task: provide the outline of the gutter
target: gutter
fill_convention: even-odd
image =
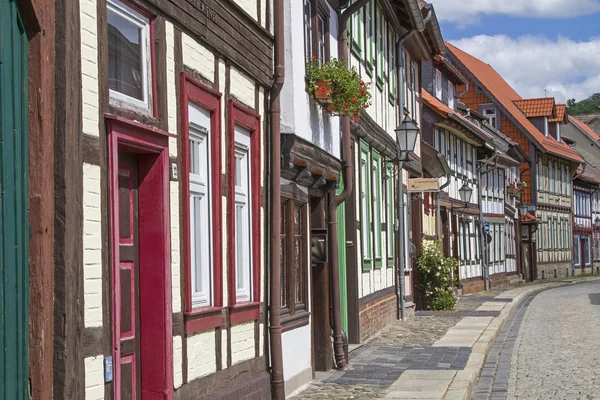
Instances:
[[[328,227],[329,243],[332,310],[334,349],[336,368],[341,369],[345,368],[347,364],[347,359],[344,348],[344,340],[345,336],[342,330],[340,297],[339,274],[338,236],[337,225],[337,207],[348,199],[353,191],[353,170],[351,146],[351,131],[350,120],[349,116],[342,116],[342,154],[344,189],[340,195],[330,194],[330,200],[328,210]],[[349,62],[347,22],[352,15],[360,10],[370,0],[358,0],[339,14],[338,23],[339,28],[338,45],[339,60]],[[278,237],[271,240],[280,240]],[[280,2],[284,0],[276,0]]]
[[[274,0],[273,6],[274,24],[274,82],[270,95],[270,104],[271,108],[270,115],[271,123],[270,142],[270,163],[271,167],[270,186],[271,223],[270,236],[270,265],[269,320],[272,398],[278,400],[285,400],[285,385],[283,369],[282,331],[281,320],[281,265],[280,261],[281,231],[281,131],[281,92],[285,79],[285,57],[284,0]]]

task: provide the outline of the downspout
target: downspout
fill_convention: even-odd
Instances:
[[[342,116],[342,149],[341,154],[343,165],[343,174],[344,190],[338,195],[330,194],[330,201],[328,209],[328,230],[330,250],[330,270],[332,297],[332,307],[334,346],[334,355],[337,369],[344,369],[347,363],[344,347],[344,335],[342,331],[339,278],[339,264],[337,222],[337,207],[348,199],[353,190],[353,170],[351,148],[351,133],[350,120],[348,116]],[[370,0],[358,0],[340,14],[338,21],[339,28],[338,47],[338,54],[340,61],[349,63],[347,28],[347,22],[351,16],[362,8]]]
[[[405,218],[404,219],[403,187],[403,161],[399,161],[398,166],[398,187],[397,191],[398,213],[399,226],[396,241],[398,250],[399,286],[399,294],[397,291],[397,296],[399,299],[400,316],[403,321],[407,318],[405,293],[406,293],[405,282],[405,267],[404,263],[406,258],[404,253],[408,250],[404,248]],[[396,46],[397,78],[396,82],[400,83],[402,78],[400,75],[401,67],[401,54],[405,42],[413,35],[424,31],[428,22],[433,18],[433,7],[430,3],[424,7],[429,11],[424,19],[421,28],[410,30],[397,40]],[[398,109],[397,120],[402,121],[403,117],[403,113],[407,99],[403,99],[404,93],[399,83],[397,86]],[[398,148],[398,158],[402,157]]]
[[[437,211],[438,235],[438,239],[441,244],[442,238],[442,227],[441,214],[441,210],[440,199],[442,191],[448,186],[449,186],[451,182],[451,178],[448,178],[447,182],[440,186],[439,191],[437,197],[437,203],[436,205]]]
[[[271,134],[270,157],[271,173],[271,219],[270,254],[271,266],[269,318],[271,373],[272,398],[278,400],[285,400],[285,386],[283,370],[283,360],[281,314],[280,249],[281,191],[280,187],[281,167],[281,101],[280,96],[285,78],[284,4],[284,0],[275,0],[273,5],[274,23],[274,82],[271,92],[270,104]]]
[[[483,236],[483,221],[482,198],[481,172],[485,167],[486,171],[484,172],[488,173],[487,166],[493,162],[496,162],[498,156],[495,154],[493,156],[487,159],[483,160],[482,165],[479,166],[477,170],[479,187],[478,199],[479,213],[480,239],[480,248],[482,259],[482,268],[483,276],[485,284],[485,290],[488,291],[490,290],[490,284],[489,269],[487,255],[487,238]]]

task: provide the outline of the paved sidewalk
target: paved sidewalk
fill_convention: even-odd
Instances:
[[[343,371],[336,371],[323,379],[314,381],[304,390],[291,398],[295,400],[308,399],[365,399],[384,398],[419,399],[468,399],[472,388],[483,366],[486,356],[505,321],[511,312],[528,294],[567,283],[556,282],[515,288],[502,292],[488,292],[462,297],[455,312],[419,312],[407,321],[396,321],[361,347],[350,354],[350,367]]]

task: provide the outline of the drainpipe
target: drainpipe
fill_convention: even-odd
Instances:
[[[442,229],[441,214],[441,210],[440,199],[442,191],[448,186],[449,186],[451,181],[449,177],[447,181],[447,182],[440,186],[439,191],[437,197],[437,206],[436,204],[437,211],[438,235],[438,240],[440,241],[440,245],[441,245],[442,237]]]
[[[274,17],[274,83],[271,92],[270,104],[271,108],[270,114],[271,124],[271,156],[270,160],[271,170],[271,207],[270,254],[271,266],[269,318],[270,344],[272,398],[278,400],[285,400],[285,386],[283,370],[283,360],[281,314],[280,249],[281,191],[280,187],[281,167],[281,149],[280,145],[281,125],[281,101],[280,96],[285,78],[285,53],[284,30],[284,0],[275,0],[273,5]]]
[[[407,319],[405,292],[405,267],[403,258],[406,251],[403,238],[405,230],[403,194],[403,162],[400,160],[398,165],[399,169],[398,174],[399,180],[397,193],[399,226],[398,233],[396,240],[399,251],[398,257],[400,292],[398,296],[400,301],[399,305],[401,318],[403,320]],[[401,66],[401,54],[404,44],[410,37],[416,33],[420,33],[424,31],[428,22],[433,18],[433,6],[428,3],[425,7],[428,11],[428,13],[422,22],[421,26],[417,29],[410,30],[397,40],[396,47],[397,73],[397,82],[401,82],[402,77],[400,76]],[[397,85],[398,109],[397,120],[401,122],[406,101],[403,97],[405,92],[401,89],[401,85]],[[398,157],[402,156],[398,148]]]
[[[353,170],[351,148],[351,133],[350,120],[348,116],[341,117],[342,125],[342,155],[344,189],[339,195],[331,194],[328,210],[328,229],[330,252],[330,270],[332,297],[332,307],[334,346],[334,352],[336,368],[343,369],[347,364],[344,348],[344,335],[342,331],[339,279],[339,264],[337,222],[337,207],[348,199],[353,190]],[[339,27],[338,48],[339,60],[349,62],[348,55],[347,22],[352,15],[360,10],[370,0],[358,0],[339,14],[338,23]]]
[[[481,191],[482,193],[481,177],[481,173],[484,168],[486,169],[486,173],[491,172],[487,170],[487,166],[493,162],[496,162],[498,155],[494,155],[487,159],[483,160],[482,165],[479,166],[477,170],[479,187],[478,199],[479,211],[479,215],[480,219],[479,221],[481,237],[480,243],[480,247],[482,258],[482,266],[483,276],[485,284],[485,290],[488,291],[490,290],[490,282],[489,269],[487,255],[487,241],[483,234],[483,221],[482,200]]]

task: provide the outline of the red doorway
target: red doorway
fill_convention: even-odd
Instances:
[[[115,400],[144,399],[170,399],[173,395],[172,356],[172,322],[170,262],[168,147],[168,134],[145,126],[113,117],[108,117],[109,141],[110,214],[112,262],[111,273],[111,298],[113,370],[113,395]]]

